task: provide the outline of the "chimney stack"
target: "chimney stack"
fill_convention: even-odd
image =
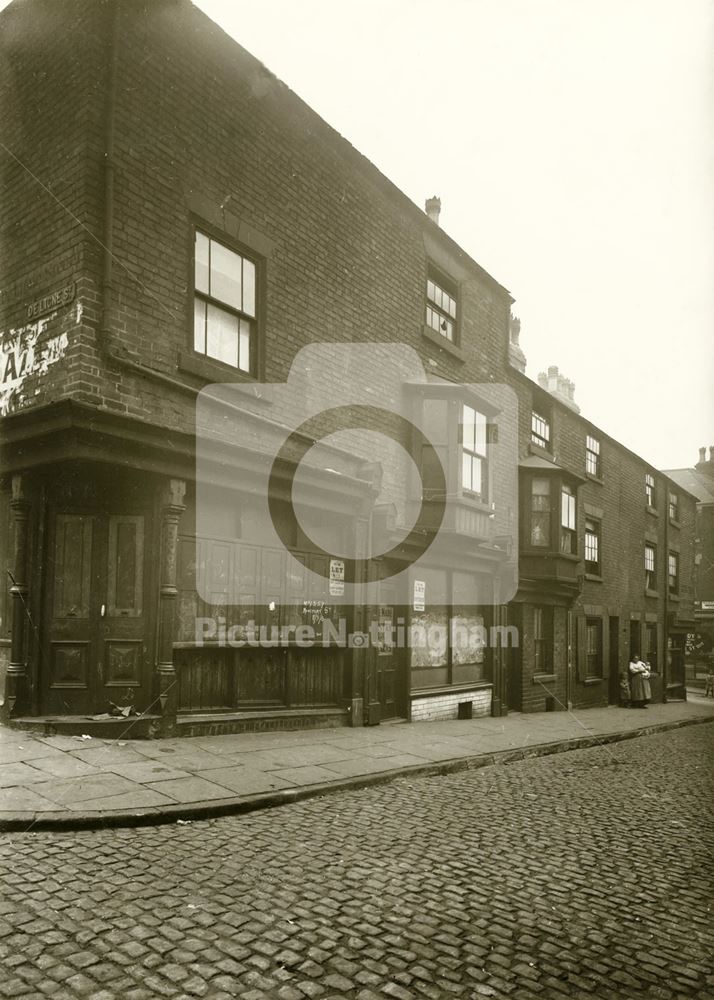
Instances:
[[[525,373],[526,367],[526,357],[519,343],[521,328],[521,320],[511,312],[509,322],[509,360],[511,365],[522,373]]]
[[[714,446],[709,445],[709,460],[710,462],[714,462]]]
[[[427,199],[425,203],[425,210],[428,217],[438,225],[441,207],[441,201],[439,197],[435,196]]]
[[[550,365],[547,372],[541,372],[538,377],[538,382],[540,386],[576,412],[580,412],[580,408],[575,402],[574,397],[575,387],[574,383],[559,372],[558,366]]]
[[[699,463],[704,463],[706,460],[706,448],[704,447],[700,447],[699,450]]]

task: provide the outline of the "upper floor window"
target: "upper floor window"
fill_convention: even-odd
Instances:
[[[256,348],[256,263],[198,230],[195,235],[194,296],[194,351],[247,373],[254,371]]]
[[[668,588],[670,595],[677,595],[679,590],[679,555],[675,552],[669,552],[668,557]]]
[[[645,572],[645,587],[649,590],[656,590],[656,547],[651,544],[646,544],[644,552]]]
[[[574,554],[576,550],[576,498],[573,489],[567,485],[563,485],[561,491],[561,544],[560,548],[561,552],[568,554]]]
[[[550,548],[551,536],[551,481],[547,478],[534,477],[531,481],[531,519],[530,542],[532,546]]]
[[[548,418],[535,411],[532,411],[531,426],[531,438],[532,442],[544,448],[550,448],[550,422]]]
[[[464,490],[474,494],[484,500],[488,497],[487,429],[487,416],[465,404],[462,408],[462,462],[461,485]]]
[[[600,443],[594,436],[586,435],[586,472],[591,475],[598,477],[600,476]]]
[[[679,521],[679,501],[678,494],[674,492],[669,492],[668,511],[670,520],[675,521]]]
[[[586,518],[585,523],[584,546],[585,569],[586,573],[600,575],[600,523],[596,520],[592,518]]]
[[[653,475],[649,473],[645,475],[645,490],[647,505],[654,508],[656,505],[655,500],[656,502],[655,480]]]
[[[426,326],[443,336],[452,343],[456,343],[457,307],[456,286],[445,287],[447,283],[442,277],[437,280],[430,274],[427,281]]]

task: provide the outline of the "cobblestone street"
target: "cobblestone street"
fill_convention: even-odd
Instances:
[[[484,996],[532,1000],[537,997],[650,998],[714,998],[709,873],[711,869],[711,755],[714,726],[700,725],[607,746],[437,777],[416,777],[243,816],[135,829],[5,834],[2,838],[3,900],[0,906],[0,996],[148,1000],[164,997],[250,1000],[476,998]]]

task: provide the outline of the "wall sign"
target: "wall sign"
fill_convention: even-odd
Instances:
[[[63,287],[27,305],[27,320],[36,319],[44,315],[72,302],[75,296],[76,286],[73,281]]]

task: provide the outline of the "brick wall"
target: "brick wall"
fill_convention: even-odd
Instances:
[[[585,516],[595,516],[601,523],[600,557],[601,563],[600,579],[590,578],[581,572],[582,587],[573,605],[574,616],[573,639],[577,631],[577,618],[585,615],[602,617],[603,630],[609,630],[609,617],[618,618],[618,657],[611,669],[624,669],[629,661],[630,619],[640,620],[643,633],[646,622],[658,624],[658,662],[663,666],[666,654],[666,616],[691,617],[693,609],[693,574],[695,501],[651,465],[593,426],[587,419],[551,397],[523,375],[513,372],[510,380],[519,396],[520,457],[532,454],[530,419],[532,409],[547,409],[551,419],[551,451],[553,462],[584,479],[577,492],[578,553],[583,556]],[[572,696],[575,706],[585,707],[608,704],[608,680],[584,683],[578,676],[573,648]],[[586,474],[584,441],[589,433],[601,442],[601,476],[597,479]],[[673,601],[667,595],[667,552],[678,551],[680,558],[680,599]],[[657,584],[654,594],[645,594],[644,549],[646,540],[656,545]],[[526,679],[531,668],[527,625],[522,655],[524,709],[535,708],[541,696],[528,689]],[[648,509],[645,498],[645,475],[649,473],[655,477],[656,495],[654,509]],[[668,494],[671,487],[679,496],[679,523],[668,518]],[[655,679],[653,695],[661,694],[661,682]]]
[[[0,39],[0,129],[6,149],[0,153],[0,255],[3,261],[0,301],[0,415],[87,390],[92,374],[87,368],[86,353],[93,340],[93,311],[96,300],[97,241],[102,237],[100,206],[102,114],[102,83],[105,73],[104,43],[95,26],[106,16],[104,6],[40,0],[13,4],[4,13]],[[71,288],[57,306],[38,310],[55,291]]]
[[[458,718],[458,705],[463,702],[471,702],[473,706],[473,717],[490,715],[492,694],[491,687],[469,691],[463,691],[451,694],[443,693],[411,699],[411,721],[438,721]]]

